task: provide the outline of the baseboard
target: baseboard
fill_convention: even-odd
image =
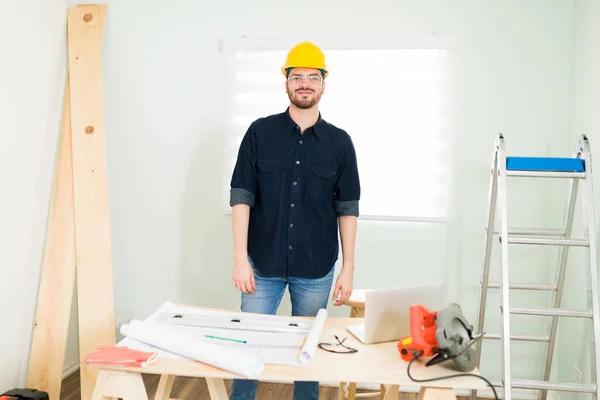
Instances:
[[[74,360],[63,367],[63,375],[62,373],[63,379],[64,379],[69,376],[76,372],[79,368],[79,360]]]

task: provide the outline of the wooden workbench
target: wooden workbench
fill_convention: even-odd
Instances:
[[[369,382],[390,385],[386,393],[386,399],[397,399],[399,386],[405,385],[413,387],[421,385],[411,380],[407,374],[407,363],[400,358],[395,341],[371,345],[364,345],[348,332],[345,327],[362,322],[357,318],[327,318],[320,341],[333,343],[335,334],[342,338],[347,337],[345,344],[358,349],[358,353],[346,354],[336,354],[324,351],[318,348],[313,360],[309,365],[302,367],[267,364],[259,380],[275,382],[308,381],[360,382]],[[196,361],[164,358],[145,368],[129,367],[97,366],[99,372],[92,400],[103,400],[107,398],[121,398],[125,400],[149,400],[142,378],[142,373],[162,375],[155,400],[168,400],[175,377],[201,377],[206,378],[212,400],[228,399],[224,379],[239,378],[234,374]],[[426,388],[422,386],[421,397],[450,398],[455,398],[453,389],[487,389],[484,380],[471,376],[428,382]],[[453,374],[457,371],[439,366],[425,367],[422,360],[411,365],[411,375],[416,379],[425,379]],[[474,374],[480,373],[475,369]]]

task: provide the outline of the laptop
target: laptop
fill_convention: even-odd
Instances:
[[[347,326],[347,330],[351,332],[355,337],[365,344],[370,344],[400,340],[403,337],[410,335],[410,306],[414,304],[421,304],[433,312],[443,308],[443,283],[430,283],[399,287],[369,290],[365,294],[365,305],[364,324]]]

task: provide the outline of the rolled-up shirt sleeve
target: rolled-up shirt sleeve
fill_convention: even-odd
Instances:
[[[359,217],[359,203],[361,191],[356,152],[352,141],[350,138],[344,161],[341,168],[341,172],[338,178],[334,202],[338,216],[345,216],[347,215]]]
[[[256,190],[257,190],[255,169],[256,151],[253,125],[251,125],[243,138],[239,148],[236,163],[232,175],[230,185],[230,196],[229,205],[232,207],[238,204],[246,204],[252,207],[254,206]]]

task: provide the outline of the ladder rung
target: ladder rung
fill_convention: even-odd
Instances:
[[[533,237],[524,237],[508,236],[508,242],[514,244],[521,244],[544,245],[567,246],[575,246],[586,247],[589,245],[589,241],[581,239],[556,239]]]
[[[569,383],[556,383],[552,382],[528,380],[516,379],[511,379],[511,387],[521,389],[545,390],[574,392],[593,393],[596,391],[596,385]],[[498,387],[502,387],[500,380],[490,380],[493,386]]]
[[[579,310],[581,311],[571,310],[558,309],[552,308],[548,309],[510,308],[509,312],[512,314],[526,315],[549,316],[567,317],[588,318],[592,318],[592,312],[587,310]]]
[[[510,171],[507,171],[506,175],[512,177],[529,177],[552,178],[585,178],[585,173],[581,172],[564,172],[542,171],[531,171],[514,170]]]
[[[513,340],[517,341],[540,342],[546,342],[550,341],[548,336],[536,335],[511,335],[510,339]],[[493,339],[497,340],[501,338],[499,334],[485,334],[483,339]]]
[[[539,285],[531,284],[511,284],[508,289],[519,290],[529,290],[552,291],[556,291],[556,285],[546,284],[537,284]],[[499,283],[489,283],[488,288],[500,289]]]
[[[553,228],[543,229],[536,229],[514,228],[509,228],[508,233],[510,235],[518,236],[522,235],[529,236],[564,236],[565,232],[564,229]],[[493,234],[499,234],[501,229],[495,228]]]

